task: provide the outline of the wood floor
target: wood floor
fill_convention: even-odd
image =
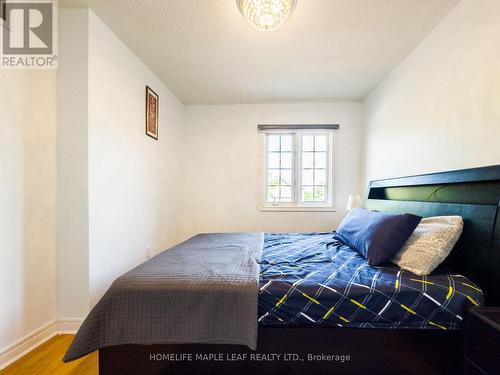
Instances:
[[[12,375],[16,374],[37,375],[64,375],[68,374],[75,375],[98,375],[98,357],[96,352],[89,355],[81,359],[68,363],[63,363],[62,358],[74,335],[57,335],[28,354],[18,360],[5,369],[0,371],[0,375]]]

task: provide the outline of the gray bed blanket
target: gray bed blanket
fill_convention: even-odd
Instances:
[[[237,344],[256,349],[258,325],[257,321],[259,265],[263,244],[263,233],[224,233],[220,234],[200,234],[156,256],[115,280],[109,289],[89,314],[74,338],[64,357],[65,362],[76,359],[104,347],[126,344],[157,344],[202,343]]]

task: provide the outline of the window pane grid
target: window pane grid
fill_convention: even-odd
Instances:
[[[321,207],[332,204],[330,171],[331,145],[332,139],[330,134],[305,131],[290,133],[267,133],[266,138],[266,171],[265,202],[271,205],[314,207]],[[296,156],[295,145],[299,146]]]
[[[268,163],[267,168],[268,172],[267,201],[273,203],[288,202],[292,202],[293,192],[292,178],[293,170],[292,135],[268,135]]]
[[[327,176],[326,171],[327,137],[324,135],[304,135],[302,138],[302,167],[302,181],[301,185],[302,199],[303,202],[326,202],[326,189],[327,191],[326,180]]]

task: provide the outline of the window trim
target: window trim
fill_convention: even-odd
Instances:
[[[260,131],[261,143],[260,154],[262,158],[261,166],[261,177],[259,181],[261,185],[258,211],[331,211],[336,211],[335,204],[335,178],[336,168],[335,164],[336,158],[336,131],[332,130],[311,129],[303,130],[284,129],[280,130]],[[301,145],[301,135],[328,135],[328,150],[326,172],[327,170],[327,181],[326,202],[301,202],[301,180],[302,176],[301,165],[301,158],[302,154]],[[268,184],[268,158],[269,154],[267,136],[270,135],[283,135],[286,134],[292,134],[293,159],[292,178],[292,196],[294,200],[292,203],[286,202],[273,203],[267,202]]]

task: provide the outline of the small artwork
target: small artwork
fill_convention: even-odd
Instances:
[[[158,140],[158,120],[159,100],[158,96],[150,87],[146,86],[146,135]]]

